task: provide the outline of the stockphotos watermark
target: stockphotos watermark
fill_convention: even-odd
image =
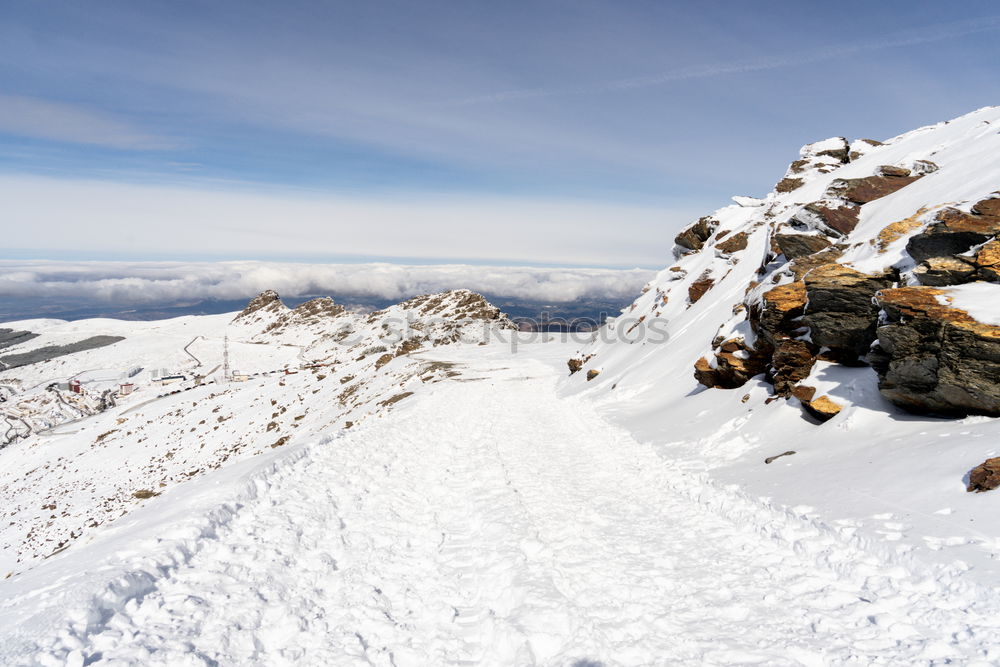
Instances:
[[[418,318],[408,312],[405,317],[393,317],[383,320],[377,342],[365,353],[385,352],[409,340],[426,340],[477,345],[506,344],[514,352],[522,345],[557,341],[584,344],[594,342],[633,344],[665,344],[670,338],[667,322],[660,318],[649,318],[627,315],[597,319],[585,318],[550,318],[543,315],[538,318],[519,318],[503,327],[500,320],[472,318],[458,319],[452,317],[430,318]],[[370,334],[354,331],[339,341],[348,347],[371,339]]]

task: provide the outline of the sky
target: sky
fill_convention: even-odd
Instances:
[[[0,21],[0,260],[371,262],[660,268],[669,262],[673,236],[680,227],[741,195],[764,196],[804,144],[831,136],[886,138],[1000,102],[1000,7],[993,0],[957,2],[840,2],[592,0],[365,2],[158,1],[8,1]]]

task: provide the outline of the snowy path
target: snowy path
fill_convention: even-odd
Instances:
[[[814,559],[723,518],[673,488],[672,472],[653,451],[598,417],[581,400],[556,398],[554,372],[539,362],[520,358],[511,369],[481,368],[479,381],[445,382],[398,404],[395,413],[352,431],[282,469],[272,485],[184,567],[162,580],[153,593],[106,620],[72,658],[90,664],[197,665],[205,664],[330,665],[559,665],[919,663],[955,653],[953,629],[918,602],[918,593],[871,601],[860,587],[816,566]]]

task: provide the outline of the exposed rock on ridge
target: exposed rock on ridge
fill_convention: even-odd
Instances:
[[[945,290],[929,287],[907,287],[882,291],[878,296],[878,302],[885,311],[887,323],[878,329],[878,345],[872,357],[874,366],[879,375],[881,393],[890,400],[912,411],[951,415],[982,414],[1000,416],[1000,327],[981,323],[962,310],[941,303],[941,297],[948,297]]]

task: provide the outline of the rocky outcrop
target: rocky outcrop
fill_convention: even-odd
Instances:
[[[816,360],[816,350],[814,346],[803,340],[790,339],[781,342],[777,345],[772,356],[770,379],[777,394],[787,396],[792,392],[797,383],[808,377]]]
[[[885,312],[887,323],[878,328],[878,344],[869,357],[879,376],[879,390],[888,400],[912,412],[951,415],[983,414],[1000,417],[1000,327],[981,323],[962,310],[940,303],[948,292],[934,287],[904,287],[884,290],[878,296],[878,302]]]
[[[747,247],[749,235],[747,232],[738,232],[716,243],[715,248],[720,252],[726,254],[730,254],[744,250]]]
[[[246,323],[260,319],[268,314],[275,314],[285,312],[288,310],[281,300],[277,292],[273,290],[265,290],[251,300],[248,304],[232,321],[234,323]]]
[[[328,297],[320,297],[305,302],[296,307],[292,312],[296,318],[305,321],[317,321],[329,317],[335,317],[345,312],[345,308]]]
[[[775,244],[786,259],[791,260],[812,255],[829,247],[832,243],[828,238],[815,234],[779,233],[773,236]]]
[[[982,280],[996,282],[1000,281],[1000,239],[993,239],[982,247],[976,254],[974,259],[974,263],[977,269],[978,275]]]
[[[826,140],[803,146],[800,150],[800,158],[791,163],[783,178],[775,185],[775,191],[779,193],[786,193],[796,190],[818,174],[828,173],[848,161],[850,148],[846,139],[842,137],[834,137]]]
[[[972,470],[969,474],[969,481],[967,487],[967,492],[983,492],[992,490],[1000,487],[1000,458],[990,458],[983,463]]]
[[[930,257],[915,268],[914,275],[922,285],[935,286],[945,286],[965,283],[974,279],[977,267],[971,259],[951,256],[947,257]]]
[[[815,359],[815,348],[807,342],[795,338],[806,332],[799,319],[803,314],[806,298],[805,283],[796,282],[775,287],[762,294],[759,299],[747,302],[748,320],[757,338],[752,349],[740,338],[727,341],[716,348],[714,363],[703,357],[696,365],[695,377],[705,386],[731,388],[740,386],[755,375],[765,372],[779,394],[787,395],[795,383],[808,376]]]
[[[872,148],[884,145],[882,142],[876,140],[864,138],[856,140],[850,144],[848,157],[849,161],[854,161],[866,154],[870,152]]]
[[[459,322],[463,320],[494,320],[507,329],[517,329],[516,325],[509,321],[504,313],[480,294],[467,290],[452,290],[435,294],[417,296],[398,304],[399,309],[412,311],[420,317],[438,317]],[[380,315],[384,311],[378,311],[371,316]]]
[[[842,409],[841,405],[834,401],[829,396],[823,395],[801,404],[809,414],[823,422],[827,421],[839,414]]]
[[[791,219],[791,223],[795,226],[809,230],[817,229],[833,237],[845,236],[855,229],[859,221],[860,207],[833,200],[823,200],[808,204]]]
[[[794,337],[804,332],[803,326],[798,320],[803,314],[807,296],[804,282],[799,281],[775,287],[763,294],[758,303],[749,305],[750,322],[756,336],[774,348],[783,340]]]
[[[800,178],[790,177],[784,177],[775,186],[774,190],[778,193],[785,193],[793,191],[804,185],[804,180]]]
[[[858,358],[866,354],[874,340],[879,311],[872,298],[875,293],[890,286],[896,277],[890,274],[869,275],[839,264],[830,264],[815,269],[806,274],[804,282],[808,301],[803,318],[804,323],[809,327],[811,341],[818,346],[828,348],[830,357],[843,363],[854,364],[858,362]]]
[[[674,239],[675,244],[685,251],[697,251],[701,250],[705,243],[714,232],[718,225],[718,221],[710,217],[703,217],[693,224],[681,231]]]
[[[932,223],[922,232],[910,238],[906,247],[908,254],[918,262],[924,262],[932,258],[953,256],[966,252],[975,246],[983,243],[1000,233],[1000,198],[991,198],[976,203],[968,213],[954,208],[946,208],[939,212]]]
[[[862,178],[850,179],[836,179],[831,185],[827,193],[828,197],[839,197],[857,205],[862,205],[892,194],[922,177],[922,174],[913,174],[909,169],[892,166],[882,166],[875,175]]]
[[[715,282],[710,273],[707,271],[690,284],[688,290],[689,303],[694,304],[704,296],[711,288]]]
[[[714,363],[706,357],[700,358],[695,365],[695,377],[703,386],[730,389],[742,386],[751,378],[766,371],[769,359],[768,355],[750,348],[741,337],[724,341],[714,353]]]

